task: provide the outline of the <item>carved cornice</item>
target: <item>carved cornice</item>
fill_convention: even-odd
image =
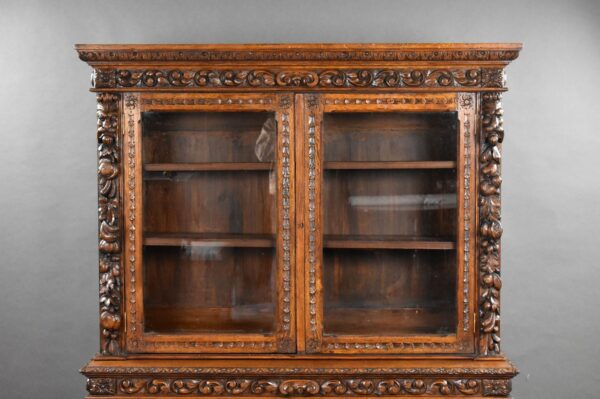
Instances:
[[[407,376],[459,376],[463,378],[470,376],[513,377],[517,374],[517,370],[513,367],[508,368],[504,367],[495,368],[475,367],[468,368],[462,367],[440,367],[428,368],[424,367],[404,368],[372,368],[368,367],[356,368],[331,368],[315,367],[311,368],[299,367],[185,367],[178,366],[172,367],[126,367],[86,366],[80,371],[87,376],[128,375],[148,375],[153,374],[184,375],[233,375],[244,374],[256,376],[265,375],[284,375],[289,376],[314,375],[333,375],[346,376],[359,375],[388,376],[392,375],[400,377]]]
[[[88,379],[88,391],[93,395],[103,395],[110,394],[144,396],[160,396],[164,395],[177,396],[262,396],[275,397],[298,396],[408,396],[429,397],[450,396],[454,397],[471,396],[508,396],[510,392],[510,380],[486,380],[463,378],[457,379],[435,378],[368,378],[362,377],[334,379],[313,378],[305,379],[289,379],[277,377],[252,377],[240,376],[233,378],[167,378],[161,377],[93,378]]]
[[[480,353],[484,355],[494,355],[500,353],[500,291],[502,284],[500,274],[500,239],[502,234],[501,217],[501,205],[500,190],[502,181],[500,168],[501,160],[500,144],[504,137],[501,101],[501,93],[483,93],[482,98],[482,122],[480,163],[479,202],[479,217],[480,221],[479,242],[479,268],[480,290],[479,294],[480,306]]]
[[[239,88],[320,88],[327,89],[372,88],[404,89],[419,88],[482,88],[501,89],[505,88],[505,76],[502,68],[456,67],[452,68],[398,68],[386,69],[382,68],[346,69],[191,69],[95,69],[92,76],[92,86],[97,89],[109,89],[134,88],[143,89],[164,88],[191,89],[214,88],[222,89]]]
[[[102,93],[97,95],[97,129],[98,151],[98,186],[99,218],[99,298],[100,302],[101,354],[119,354],[121,350],[122,311],[121,242],[122,237],[121,226],[120,176],[121,164],[121,155],[119,131],[119,95]]]
[[[477,62],[510,62],[518,57],[521,46],[516,44],[495,45],[483,44],[464,44],[460,45],[442,44],[431,45],[423,44],[390,44],[386,45],[354,44],[329,45],[325,48],[317,45],[291,45],[215,45],[211,46],[193,45],[129,45],[125,46],[89,45],[79,45],[75,47],[81,60],[91,63],[106,62],[110,63],[125,62],[231,62],[239,61],[250,62],[260,61],[293,62],[311,61],[330,62],[374,62],[412,62],[425,61],[429,62],[450,61]]]

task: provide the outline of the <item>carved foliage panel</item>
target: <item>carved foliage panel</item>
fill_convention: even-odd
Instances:
[[[500,353],[500,291],[502,284],[500,274],[500,239],[502,234],[501,217],[500,213],[501,207],[500,189],[502,183],[500,166],[501,162],[500,146],[504,136],[501,100],[501,93],[482,93],[482,119],[480,139],[479,202],[479,273],[480,353],[484,355],[494,355]]]
[[[87,388],[91,395],[156,396],[190,396],[194,397],[211,396],[261,396],[276,397],[299,396],[355,396],[359,397],[370,396],[414,396],[418,397],[445,396],[452,397],[485,396],[504,397],[510,394],[511,388],[509,380],[495,380],[471,378],[404,378],[382,377],[320,378],[297,378],[289,379],[277,377],[249,377],[240,376],[228,378],[210,377],[186,378],[152,377],[104,378],[89,378]]]
[[[121,166],[121,141],[119,127],[119,95],[102,93],[97,95],[97,129],[98,151],[98,187],[99,221],[99,286],[101,341],[101,353],[107,355],[115,355],[121,353],[123,309],[122,304],[122,283],[121,268],[122,234],[121,230],[122,216],[120,180]]]

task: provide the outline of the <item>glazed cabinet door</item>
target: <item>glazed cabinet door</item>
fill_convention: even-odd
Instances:
[[[471,353],[474,349],[474,284],[475,168],[475,131],[476,123],[475,94],[463,93],[431,94],[341,94],[299,95],[298,126],[303,131],[298,144],[298,173],[304,177],[298,187],[298,203],[302,213],[302,233],[299,237],[299,261],[303,266],[303,321],[304,351],[311,353]]]
[[[294,118],[293,97],[287,94],[215,94],[125,93],[124,98],[125,175],[126,253],[125,273],[127,350],[134,353],[179,352],[216,353],[287,353],[296,351],[296,335],[294,295],[294,159],[292,130]]]

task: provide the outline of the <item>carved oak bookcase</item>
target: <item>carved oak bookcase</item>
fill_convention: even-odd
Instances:
[[[79,57],[93,68],[92,90],[97,98],[99,225],[100,353],[82,369],[90,397],[280,397],[291,396],[388,397],[508,397],[516,371],[500,350],[500,214],[502,119],[501,97],[506,88],[504,68],[519,55],[520,44],[284,44],[278,45],[76,45]]]

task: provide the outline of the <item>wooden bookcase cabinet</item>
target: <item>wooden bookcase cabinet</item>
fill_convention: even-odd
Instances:
[[[92,90],[97,95],[99,209],[100,353],[82,369],[90,397],[285,396],[508,397],[516,370],[500,351],[500,152],[503,139],[501,93],[506,91],[504,68],[521,51],[519,44],[313,44],[309,45],[76,45],[79,57],[93,67]]]

